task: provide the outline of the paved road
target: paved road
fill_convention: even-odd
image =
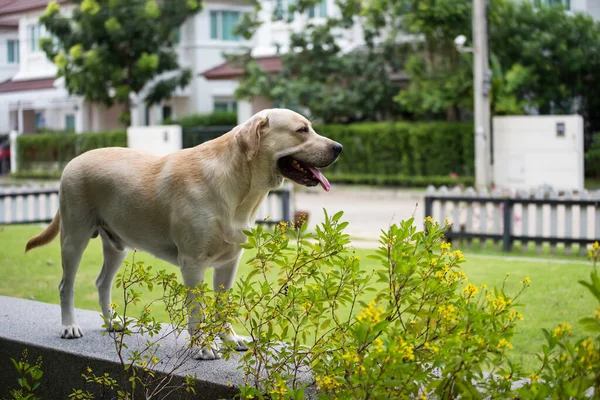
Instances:
[[[325,192],[320,186],[313,188],[303,188],[296,191],[296,210],[309,212],[309,227],[313,227],[324,220],[323,207],[331,215],[343,209],[344,215],[342,219],[349,222],[346,232],[354,238],[361,238],[375,240],[379,238],[381,229],[386,229],[392,223],[396,223],[414,216],[419,220],[424,219],[424,205],[423,201],[424,191],[393,189],[352,187],[333,185],[330,192]]]

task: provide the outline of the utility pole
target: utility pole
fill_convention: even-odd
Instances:
[[[491,137],[491,121],[490,99],[491,75],[489,67],[489,58],[487,24],[487,0],[473,0],[472,19],[473,28],[474,58],[474,87],[475,153],[475,165],[476,185],[480,187],[485,187],[491,184],[492,180],[492,172],[490,163]]]

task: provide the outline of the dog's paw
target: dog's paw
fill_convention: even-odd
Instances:
[[[63,325],[61,329],[61,338],[67,339],[71,339],[83,337],[83,333],[80,327],[76,324],[71,324],[73,325]]]
[[[195,352],[193,358],[197,360],[213,360],[220,359],[221,357],[220,351],[219,347],[215,344],[210,346],[194,347],[193,351]]]
[[[222,336],[222,340],[229,346],[233,347],[237,351],[247,351],[249,347],[248,346],[248,342],[250,338],[248,338],[235,334],[232,330],[232,332]]]

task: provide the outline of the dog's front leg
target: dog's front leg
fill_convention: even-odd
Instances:
[[[242,252],[240,251],[239,255],[234,260],[214,269],[213,282],[215,291],[226,291],[232,288]],[[221,337],[224,341],[230,344],[238,351],[245,351],[249,349],[245,338],[236,334],[230,322],[226,321],[225,332]]]
[[[187,296],[188,314],[188,330],[191,340],[199,342],[203,342],[205,338],[202,330],[201,325],[204,320],[203,313],[203,309],[204,305],[198,299],[198,293],[195,289],[204,281],[205,267],[197,266],[200,264],[185,260],[180,261],[183,280],[185,285],[190,289]],[[195,353],[192,358],[203,360],[212,360],[221,358],[218,345],[215,343],[198,347],[194,346]]]

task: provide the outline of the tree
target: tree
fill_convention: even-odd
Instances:
[[[523,84],[521,91],[530,99],[531,107],[541,114],[580,113],[585,119],[588,132],[600,131],[600,83],[600,23],[593,20],[589,15],[581,13],[569,14],[559,7],[534,7],[529,1],[518,4],[503,0],[495,0],[490,11],[490,45],[502,68],[507,69],[517,63],[528,69],[530,77]]]
[[[229,55],[230,59],[235,61],[245,69],[237,93],[237,97],[248,98],[259,96],[269,97],[276,105],[289,107],[308,108],[312,117],[328,122],[351,122],[363,120],[376,120],[388,118],[398,113],[398,108],[392,98],[399,89],[393,83],[391,75],[401,69],[403,57],[396,47],[374,47],[369,43],[348,53],[338,44],[342,30],[351,26],[359,3],[350,1],[340,5],[343,13],[337,18],[329,18],[326,23],[321,25],[309,24],[300,32],[294,33],[290,36],[290,48],[294,50],[281,55],[283,62],[283,68],[278,74],[268,74],[261,70],[251,59],[248,53],[241,55]],[[288,16],[295,12],[306,12],[308,8],[316,5],[316,0],[304,0],[290,5]],[[255,18],[249,17],[238,29],[239,34],[251,35],[252,29],[257,26]]]
[[[53,37],[40,40],[41,47],[58,68],[58,77],[64,77],[69,93],[85,97],[86,101],[111,106],[118,103],[125,108],[120,120],[127,125],[130,120],[130,98],[145,91],[144,101],[149,106],[170,97],[177,88],[187,86],[193,76],[190,70],[180,68],[174,48],[177,40],[177,30],[189,16],[201,11],[197,0],[171,0],[164,2],[153,0],[68,0],[75,6],[70,17],[63,15],[57,2],[51,2],[40,20]]]

